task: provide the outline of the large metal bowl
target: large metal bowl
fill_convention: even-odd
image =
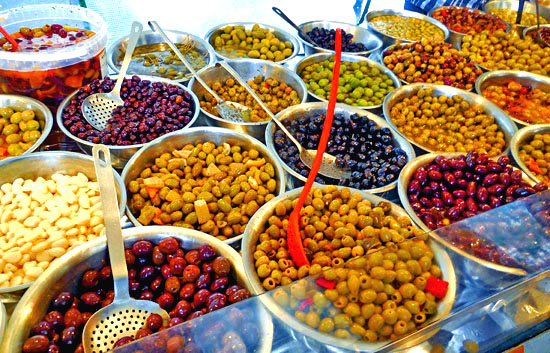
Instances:
[[[520,2],[519,0],[492,0],[484,4],[483,9],[485,12],[490,13],[491,10],[496,9],[508,9],[518,11]],[[544,6],[539,5],[539,11],[540,17],[544,18],[550,22],[550,9]],[[534,3],[529,2],[525,2],[523,12],[524,13],[536,14],[536,7]],[[509,23],[514,31],[515,30],[520,37],[527,26],[521,25],[513,23]]]
[[[276,194],[279,195],[285,191],[286,180],[284,171],[275,155],[259,141],[245,134],[227,129],[212,127],[197,127],[171,133],[159,138],[136,153],[129,161],[125,167],[122,174],[122,178],[124,185],[128,185],[129,182],[138,178],[140,173],[147,165],[154,164],[154,160],[163,153],[172,151],[183,148],[186,144],[195,144],[210,141],[218,145],[225,143],[240,146],[247,149],[254,148],[270,163],[274,166],[278,184]],[[142,226],[142,225],[127,207],[127,214],[132,223],[136,226]],[[241,240],[242,234],[226,240],[225,243],[232,244]]]
[[[273,135],[276,130],[276,124],[270,121],[265,133],[265,137],[267,148],[271,151],[278,163],[283,167],[287,174],[288,178],[287,183],[289,189],[303,186],[307,179],[295,171],[282,160],[278,154],[274,146]],[[321,114],[326,114],[327,107],[327,103],[306,103],[290,107],[279,113],[277,116],[281,121]],[[335,115],[342,114],[348,117],[353,114],[364,116],[375,122],[380,128],[385,127],[391,127],[383,119],[372,113],[358,108],[341,104],[337,104],[335,110]],[[397,146],[403,150],[407,155],[408,162],[415,158],[415,151],[407,140],[392,131],[393,139],[393,145]],[[371,193],[383,193],[396,188],[397,180],[387,185],[379,188],[368,190]]]
[[[386,97],[383,104],[383,110],[386,120],[391,127],[405,138],[411,143],[422,150],[429,152],[437,152],[420,145],[408,137],[398,129],[393,122],[390,115],[391,109],[394,105],[404,99],[415,95],[419,89],[433,88],[434,95],[439,96],[444,95],[449,97],[456,95],[462,96],[464,101],[468,102],[472,107],[480,107],[489,115],[493,116],[500,129],[503,131],[506,142],[506,146],[501,154],[507,154],[510,147],[510,142],[513,136],[517,132],[517,128],[507,114],[487,99],[479,95],[449,86],[419,83],[403,86],[389,93]]]
[[[47,106],[41,102],[31,97],[7,94],[0,94],[0,107],[11,107],[20,110],[33,110],[35,113],[35,119],[40,122],[42,129],[40,138],[27,150],[22,155],[26,155],[38,149],[48,136],[53,126],[53,117],[51,112]]]
[[[20,353],[24,342],[29,335],[30,329],[46,314],[50,302],[60,291],[75,291],[78,286],[79,279],[86,270],[100,268],[107,257],[107,251],[105,239],[97,239],[72,250],[59,259],[51,266],[45,272],[25,294],[19,302],[12,315],[5,333],[5,339],[2,353]],[[186,249],[198,248],[202,243],[211,245],[219,255],[223,256],[229,260],[238,284],[252,291],[252,287],[245,274],[241,258],[237,252],[228,245],[203,233],[183,228],[173,227],[156,226],[125,229],[122,232],[126,248],[136,241],[145,239],[157,243],[162,239],[168,237],[174,237],[180,240],[180,245]],[[270,316],[262,307],[258,305],[258,316],[261,324],[260,328],[262,340],[260,352],[269,352],[271,347],[273,335],[273,326]]]
[[[304,83],[298,75],[291,70],[279,64],[263,60],[251,59],[240,59],[238,60],[231,60],[226,62],[246,81],[253,80],[257,75],[273,78],[292,87],[298,94],[299,99],[303,104],[307,99],[307,89]],[[248,134],[257,139],[262,141],[264,137],[266,127],[269,121],[259,122],[237,122],[227,120],[209,113],[201,108],[200,111],[206,118],[207,125],[221,127],[231,129]],[[199,76],[210,85],[217,81],[222,81],[232,77],[223,67],[213,66],[198,71]],[[192,77],[188,85],[189,89],[198,97],[202,97],[207,93],[203,86]]]
[[[205,68],[216,61],[216,54],[213,48],[204,40],[190,33],[174,30],[163,30],[172,42],[177,43],[191,39],[196,44],[194,49],[202,55],[206,56]],[[107,54],[107,62],[110,69],[118,74],[121,65],[120,54],[126,50],[129,36],[125,36],[114,42],[109,48]],[[149,44],[164,43],[164,41],[159,34],[152,31],[144,31],[141,34],[136,45],[140,46]],[[159,77],[154,71],[155,67],[151,66],[147,67],[142,64],[132,61],[128,70],[128,74],[147,75]],[[189,73],[183,78],[174,81],[180,83],[188,81],[193,74]],[[181,69],[187,71],[182,64]]]
[[[369,66],[373,66],[377,68],[389,77],[393,82],[396,89],[401,87],[401,82],[393,72],[381,64],[375,61],[362,56],[342,55],[341,60],[342,62],[346,61],[351,62],[367,62]],[[333,57],[333,54],[325,53],[318,53],[304,58],[296,64],[295,72],[300,76],[300,74],[307,66],[324,61]],[[308,90],[308,94],[318,101],[327,102],[328,104],[328,100],[323,98]],[[372,110],[380,108],[382,104],[369,106],[357,106],[357,108]]]
[[[421,220],[413,209],[408,199],[408,186],[415,173],[418,168],[431,162],[439,155],[443,155],[449,157],[457,156],[462,153],[430,153],[418,157],[404,167],[399,177],[398,184],[398,192],[401,203],[412,220],[422,229],[427,232],[430,232],[430,236],[447,247],[467,258],[489,269],[509,274],[518,275],[525,275],[526,273],[523,269],[510,267],[493,263],[476,257],[458,248],[438,235],[438,231],[433,231]],[[531,185],[536,183],[524,174],[523,181]]]
[[[541,181],[534,172],[529,169],[521,159],[519,155],[519,150],[521,146],[531,141],[532,137],[536,134],[545,133],[550,133],[550,124],[537,124],[525,127],[519,130],[514,136],[511,143],[511,153],[513,158],[520,169],[532,179],[534,180]]]
[[[310,22],[303,23],[298,26],[303,32],[307,33],[316,28],[322,28],[330,30],[339,28],[348,33],[353,35],[353,43],[362,43],[367,49],[366,51],[358,52],[346,52],[342,51],[342,54],[349,55],[354,55],[367,56],[381,48],[383,44],[381,40],[374,34],[368,30],[362,27],[342,22],[328,21],[308,21]],[[335,51],[319,47],[312,44],[308,41],[298,35],[299,40],[303,44],[306,56],[318,53],[328,53],[334,55]]]
[[[58,108],[56,118],[57,123],[62,132],[69,138],[73,140],[82,151],[87,154],[91,154],[94,143],[83,140],[72,134],[67,130],[63,124],[63,113],[66,107],[79,90],[77,90],[63,100],[63,101]],[[118,169],[122,169],[129,159],[142,147],[147,144],[135,144],[127,146],[108,145],[111,156],[112,166]],[[191,90],[179,83],[163,78],[151,76],[140,75],[139,77],[143,80],[148,80],[152,82],[161,82],[167,84],[171,84],[175,85],[189,93],[191,95],[193,102],[193,108],[194,112],[191,120],[182,130],[186,129],[192,126],[198,118],[200,105],[197,97]],[[124,77],[130,79],[133,75],[127,75]]]
[[[431,17],[420,14],[415,12],[403,10],[398,10],[387,9],[383,10],[379,10],[368,12],[366,19],[369,30],[373,32],[378,35],[382,39],[384,46],[388,46],[396,43],[403,42],[416,42],[401,38],[399,38],[387,35],[378,30],[371,24],[371,20],[377,17],[382,16],[395,15],[405,17],[411,17],[421,19],[434,25],[443,31],[444,35],[443,41],[447,41],[448,40],[450,33],[446,26],[439,21]]]
[[[56,173],[61,173],[71,175],[75,175],[80,172],[87,176],[91,180],[97,180],[95,170],[93,158],[79,153],[59,151],[51,151],[47,152],[40,152],[22,156],[15,157],[0,161],[0,185],[13,182],[16,178],[31,179],[35,179],[39,177],[47,178]],[[117,172],[113,170],[119,205],[120,216],[124,216],[124,211],[126,207],[126,190],[121,178]],[[21,291],[31,286],[33,282],[30,282],[17,286],[5,288],[0,288],[0,293],[11,293]]]
[[[289,191],[272,200],[261,208],[251,219],[242,242],[242,254],[245,272],[251,284],[253,293],[259,295],[266,292],[256,272],[254,254],[256,245],[261,231],[274,212],[274,207],[278,202],[290,199],[297,199],[301,193],[302,188]],[[326,345],[347,349],[355,352],[364,351],[372,352],[388,343],[388,341],[373,343],[340,339],[330,335],[324,334],[295,319],[293,315],[283,308],[269,295],[262,295],[260,298],[272,314],[293,330],[307,337]],[[436,321],[450,314],[455,299],[457,282],[453,265],[446,251],[435,242],[430,241],[430,245],[434,251],[435,259],[440,267],[445,281],[450,282],[446,296],[438,305],[438,314],[428,322]],[[363,198],[376,204],[386,200],[370,193],[350,188],[352,193],[359,192]],[[425,335],[420,335],[411,341],[408,346],[419,344],[427,339],[436,332],[435,330]],[[402,208],[392,203],[391,215],[408,216]],[[327,351],[341,351],[328,349]]]
[[[550,94],[550,78],[545,76],[522,71],[502,70],[498,71],[490,71],[483,74],[476,80],[475,87],[477,93],[482,96],[482,92],[487,86],[495,84],[500,85],[505,84],[512,80],[523,85],[527,85],[535,89],[539,89]],[[531,124],[513,117],[507,114],[511,120],[522,126],[532,125]]]
[[[218,25],[210,29],[204,37],[207,43],[211,45],[214,48],[214,36],[222,33],[225,26],[244,26],[246,30],[252,29],[253,26],[257,24],[262,28],[273,34],[278,39],[283,42],[288,41],[293,45],[293,51],[291,55],[285,59],[277,62],[279,64],[283,64],[288,62],[294,58],[300,51],[300,45],[296,37],[285,31],[274,26],[252,22],[234,22],[230,23],[226,23]],[[227,56],[227,54],[221,53],[214,49],[216,54],[221,60],[244,59],[248,57]],[[261,61],[267,61],[266,59]]]

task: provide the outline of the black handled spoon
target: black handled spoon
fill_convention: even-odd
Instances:
[[[321,47],[306,33],[287,16],[283,11],[276,7],[272,7],[272,10],[282,18],[297,31],[300,36],[308,41],[312,44],[318,47]]]

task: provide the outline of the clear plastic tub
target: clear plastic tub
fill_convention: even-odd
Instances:
[[[78,6],[45,4],[19,7],[0,12],[0,24],[10,33],[18,32],[21,27],[35,28],[48,24],[58,24],[95,32],[95,36],[71,46],[36,52],[12,52],[0,50],[0,93],[26,95],[42,101],[54,111],[63,99],[72,92],[96,79],[104,76],[107,72],[105,53],[105,46],[107,42],[107,24],[96,12]]]

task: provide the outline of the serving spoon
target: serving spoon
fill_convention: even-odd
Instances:
[[[320,47],[306,32],[292,21],[283,11],[276,7],[272,7],[272,10],[277,14],[290,25],[297,31],[299,35],[308,41],[315,46]]]

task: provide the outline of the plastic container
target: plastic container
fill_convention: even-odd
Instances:
[[[11,52],[0,49],[0,93],[15,94],[30,96],[46,104],[54,111],[64,98],[77,89],[97,78],[103,77],[107,72],[105,49],[107,41],[107,24],[96,12],[76,6],[45,4],[19,7],[0,12],[0,24],[10,33],[18,32],[21,27],[35,28],[48,24],[58,24],[96,32],[94,36],[72,46],[37,52]]]

